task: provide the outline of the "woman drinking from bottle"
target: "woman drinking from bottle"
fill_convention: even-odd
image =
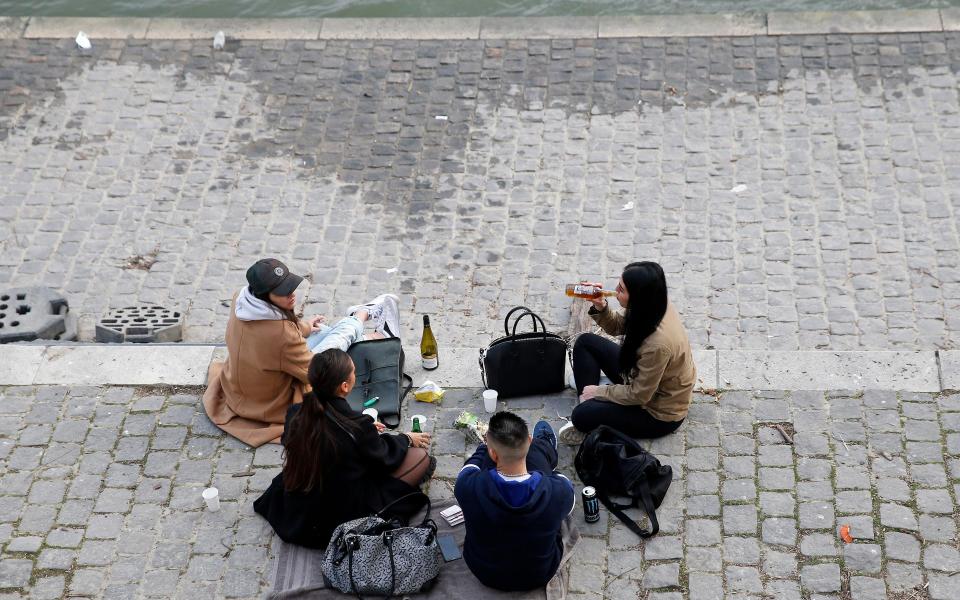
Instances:
[[[283,541],[316,548],[325,548],[334,529],[343,522],[377,513],[389,506],[387,517],[409,517],[421,508],[422,496],[415,494],[421,484],[432,476],[437,461],[427,453],[431,435],[425,433],[381,434],[383,426],[366,415],[353,411],[345,401],[356,381],[354,365],[348,354],[340,349],[329,349],[313,357],[307,374],[313,391],[305,395],[302,404],[294,404],[287,411],[285,432],[283,436],[284,462],[282,470],[261,497],[254,502],[254,510],[266,518]]]
[[[584,333],[577,338],[573,351],[573,371],[580,403],[574,408],[570,422],[560,429],[559,438],[566,443],[576,444],[583,440],[584,434],[601,425],[607,425],[632,437],[655,438],[672,433],[681,425],[687,414],[696,377],[696,371],[687,335],[676,310],[668,300],[665,276],[659,264],[647,261],[627,264],[616,288],[616,298],[624,312],[613,310],[603,296],[588,300],[593,304],[588,313],[607,334],[624,337],[621,345],[592,333]],[[598,385],[602,371],[611,381],[611,385]]]

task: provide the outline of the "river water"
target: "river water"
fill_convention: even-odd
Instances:
[[[783,10],[859,10],[905,8],[940,8],[960,5],[960,0],[336,0],[0,0],[0,15],[188,17],[440,17],[463,16],[543,16],[717,13]]]

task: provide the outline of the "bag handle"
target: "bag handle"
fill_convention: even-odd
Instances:
[[[518,311],[522,310],[528,313],[533,313],[530,309],[524,306],[516,306],[509,311],[506,316],[504,320],[504,331],[507,336],[511,335],[510,331],[509,322],[511,315]],[[517,316],[517,320],[523,317],[525,313],[518,317]],[[536,322],[534,325],[536,332]]]
[[[481,377],[484,389],[489,389],[487,385],[485,374],[485,366],[484,361],[486,350],[485,348],[480,348],[479,353],[479,358],[478,360]]]
[[[534,326],[533,331],[534,333],[538,332],[537,323],[539,322],[544,337],[546,337],[547,331],[543,321],[537,314],[528,309],[528,310],[515,319],[511,336],[516,336],[517,327],[522,318],[529,315],[533,321]]]
[[[606,494],[597,488],[597,497],[609,511],[619,518],[629,529],[642,538],[649,538],[656,534],[659,530],[659,525],[652,502],[649,496],[649,491],[645,487],[641,493],[645,510],[650,520],[652,529],[648,530],[641,527],[623,511],[623,508],[631,508],[637,505],[636,498],[633,503],[622,505],[612,502]]]
[[[432,508],[432,503],[428,495],[418,490],[419,491],[412,492],[391,501],[374,515],[382,519],[385,512],[394,505],[411,497],[418,496],[422,497],[427,508],[424,518],[420,526],[427,526]]]

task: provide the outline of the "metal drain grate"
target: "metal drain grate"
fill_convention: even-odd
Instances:
[[[37,340],[38,339],[61,340],[71,340],[76,338],[75,320],[68,314],[69,308],[67,300],[60,294],[48,288],[34,287],[30,288],[0,289],[0,343]]]
[[[156,305],[147,304],[113,309],[96,324],[96,341],[112,343],[130,342],[139,343],[162,342],[177,342],[182,340],[183,318],[181,313]]]

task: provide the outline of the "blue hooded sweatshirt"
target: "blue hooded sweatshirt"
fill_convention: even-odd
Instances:
[[[481,444],[473,455],[467,460],[456,481],[455,495],[463,512],[466,531],[463,553],[464,559],[471,572],[486,586],[505,591],[527,591],[545,586],[556,572],[563,554],[561,523],[571,511],[575,501],[572,483],[560,474],[533,471],[529,480],[522,482],[506,481],[493,470],[484,470],[482,466],[487,453],[486,445]]]

